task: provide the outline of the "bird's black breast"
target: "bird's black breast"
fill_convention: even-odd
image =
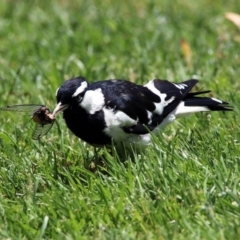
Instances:
[[[94,114],[88,114],[84,109],[74,106],[76,107],[70,107],[63,112],[63,118],[64,118],[69,129],[78,137],[90,144],[95,145],[107,145],[111,144],[111,138],[104,133],[103,131],[106,126],[105,125],[104,119],[104,115],[103,111],[99,111]]]

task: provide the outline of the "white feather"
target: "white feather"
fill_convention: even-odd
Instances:
[[[151,124],[152,122],[152,116],[153,116],[152,112],[148,111],[147,110],[147,114],[148,120],[149,118],[148,124]]]
[[[122,142],[127,146],[125,147],[130,147],[132,143],[133,144],[142,149],[151,143],[151,136],[148,132],[148,134],[141,135],[125,133],[122,127],[126,127],[131,126],[137,123],[137,120],[131,119],[128,115],[121,111],[114,112],[112,109],[103,108],[104,114],[104,118],[107,126],[104,130],[105,133],[112,138],[113,138],[116,144]]]
[[[104,115],[104,119],[106,124],[106,128],[104,130],[105,133],[109,136],[113,138],[116,142],[121,141],[122,141],[128,138],[129,134],[125,133],[122,128],[123,127],[127,127],[136,124],[136,120],[133,119],[128,116],[128,115],[121,111],[114,112],[114,110],[112,109],[103,108]]]
[[[100,88],[95,90],[90,90],[86,91],[86,92],[81,103],[80,102],[81,107],[85,109],[85,110],[91,114],[93,114],[98,111],[102,109],[105,103],[105,99],[101,89]]]
[[[173,122],[176,118],[174,111],[172,112],[164,118],[164,119],[161,123],[161,124],[156,127],[153,131],[155,133],[167,126],[169,124]]]
[[[174,111],[173,111],[176,116],[177,117],[181,117],[194,113],[199,112],[210,111],[210,109],[208,107],[204,106],[185,106],[183,100]]]
[[[172,97],[168,100],[166,102],[165,97],[166,99],[167,95],[166,93],[161,93],[154,85],[154,80],[152,80],[146,84],[145,87],[146,87],[151,91],[160,97],[161,100],[160,103],[154,103],[156,108],[154,112],[159,115],[161,115],[163,111],[165,106],[166,106],[170,103],[176,98]]]
[[[179,84],[172,83],[174,86],[181,90],[186,88],[187,87],[189,86],[186,84],[181,83]]]
[[[87,87],[87,85],[88,85],[86,81],[82,82],[81,84],[76,90],[72,96],[72,97],[76,97],[77,96],[83,92],[84,92]]]
[[[159,96],[160,93],[158,89],[156,89],[156,87],[154,85],[154,80],[149,81],[147,84],[143,85],[148,88],[148,89],[154,93]]]
[[[155,128],[153,132],[156,132],[165,127],[169,124],[173,122],[176,118],[182,117],[198,112],[210,111],[211,110],[207,107],[203,106],[186,106],[184,105],[184,101],[182,101],[172,112],[167,115],[160,125],[159,125]]]
[[[215,98],[210,98],[213,100],[221,104],[224,103],[220,100]]]

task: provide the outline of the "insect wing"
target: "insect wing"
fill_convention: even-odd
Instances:
[[[45,116],[46,112],[43,111],[47,111],[50,112],[50,110],[43,105],[31,104],[25,104],[23,105],[14,105],[2,107],[1,106],[0,111],[4,111],[21,112],[29,112],[32,116],[32,120],[37,123],[36,124],[32,137],[34,140],[38,140],[45,135],[46,135],[53,125],[54,121],[54,120],[49,118]]]
[[[38,140],[48,133],[51,128],[53,125],[54,121],[51,123],[43,124],[39,124],[37,123],[36,125],[32,136],[33,140]]]
[[[45,106],[43,105],[27,104],[23,104],[25,105],[14,105],[2,107],[0,109],[2,111],[7,111],[24,112],[28,112],[32,114],[33,114],[37,111],[43,107]]]

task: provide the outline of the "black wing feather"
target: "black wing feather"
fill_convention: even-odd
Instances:
[[[90,85],[90,90],[93,89],[101,88],[105,98],[105,102],[106,106],[115,110],[119,110],[123,112],[132,118],[139,121],[140,123],[147,124],[148,120],[147,111],[154,111],[155,107],[154,103],[160,102],[160,98],[155,94],[145,87],[140,85],[135,84],[128,81],[122,80],[108,80],[104,81],[100,81]]]
[[[167,106],[164,106],[164,109],[161,115],[154,113],[155,107],[155,103],[160,103],[161,101],[160,97],[151,91],[146,87],[122,80],[113,80],[101,81],[91,84],[89,90],[93,90],[99,88],[101,88],[105,98],[105,102],[106,106],[115,110],[119,110],[123,112],[132,118],[139,121],[137,124],[129,127],[123,127],[123,130],[128,133],[139,134],[145,134],[152,130],[162,122],[167,115],[173,111],[184,98],[188,95],[190,90],[197,84],[198,80],[192,79],[178,84],[176,83],[172,83],[166,80],[155,79],[153,80],[155,88],[159,90],[161,94],[166,94],[165,101],[166,101],[174,97],[174,100],[170,102]],[[150,122],[147,115],[147,111],[152,112],[153,115]],[[192,96],[199,94],[197,93],[193,93]]]
[[[163,119],[176,108],[181,101],[188,95],[191,90],[198,82],[198,80],[194,79],[189,80],[179,83],[173,83],[169,82],[166,80],[155,79],[154,82],[155,87],[161,92],[166,94],[167,96],[165,100],[167,100],[173,97],[174,97],[174,99],[170,104],[165,107],[163,112],[162,115],[162,119]],[[184,85],[187,86],[181,89],[180,86]]]

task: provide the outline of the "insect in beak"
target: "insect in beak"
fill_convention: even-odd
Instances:
[[[34,140],[38,140],[45,135],[46,135],[53,125],[55,121],[55,118],[49,109],[44,105],[28,104],[24,104],[26,105],[16,105],[1,107],[0,110],[3,111],[7,111],[24,112],[28,112],[32,115],[32,119],[36,124],[32,137]]]
[[[62,111],[63,111],[69,107],[69,105],[67,104],[62,104],[60,101],[55,108],[52,114],[52,115],[55,119],[55,116],[61,112]]]

